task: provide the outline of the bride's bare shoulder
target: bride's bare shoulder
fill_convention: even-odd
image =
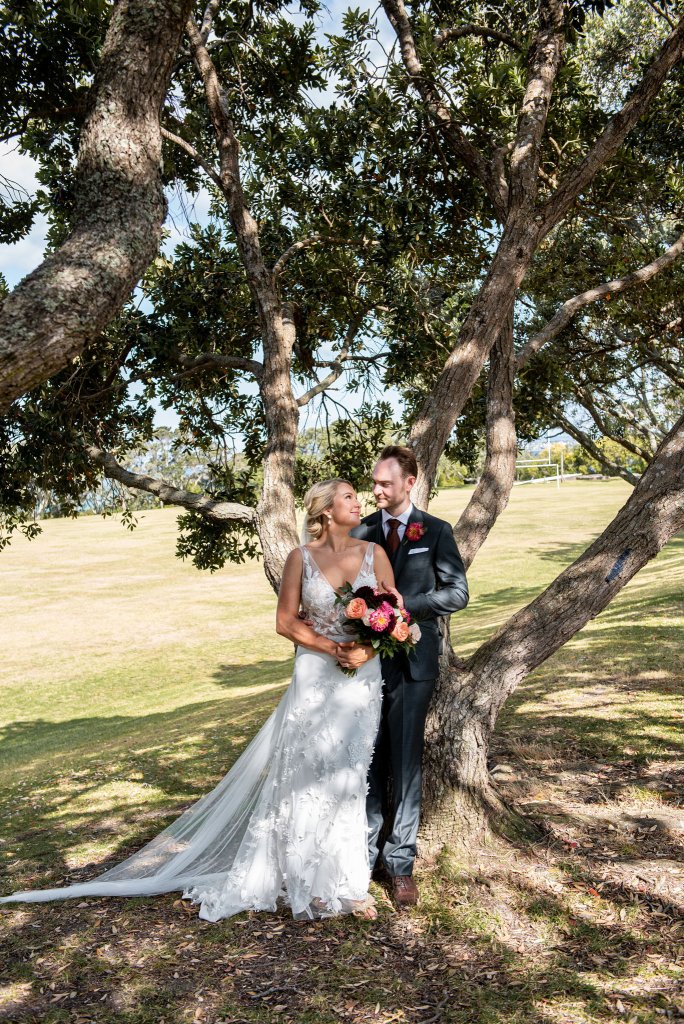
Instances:
[[[283,570],[283,573],[290,571],[301,570],[303,562],[303,555],[301,546],[291,550],[286,559]]]

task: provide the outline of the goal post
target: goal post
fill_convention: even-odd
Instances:
[[[541,455],[537,457],[516,460],[516,476],[518,469],[550,469],[554,471],[546,475],[535,476],[525,480],[514,480],[514,486],[520,486],[530,484],[546,483],[555,481],[558,490],[564,477],[564,452],[561,448],[560,461],[552,460],[551,442],[549,438],[547,442],[547,450],[545,456]]]

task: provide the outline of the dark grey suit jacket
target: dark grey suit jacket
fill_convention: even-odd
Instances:
[[[438,676],[440,643],[439,618],[466,607],[469,597],[468,588],[464,566],[456,545],[450,524],[414,507],[408,522],[422,524],[425,532],[419,541],[409,541],[405,536],[392,561],[396,586],[403,597],[406,607],[421,629],[421,639],[407,659],[410,677],[414,679],[434,679]],[[378,511],[363,519],[359,527],[352,529],[352,536],[379,544],[386,550],[381,511]]]

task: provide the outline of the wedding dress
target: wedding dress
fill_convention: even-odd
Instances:
[[[136,854],[91,881],[60,888],[13,893],[0,902],[48,900],[92,896],[140,896],[182,890],[183,897],[200,904],[199,917],[212,922],[246,910],[275,910],[279,897],[287,902],[296,918],[325,917],[354,910],[366,897],[370,877],[365,806],[367,774],[380,717],[381,683],[379,657],[368,661],[351,678],[342,671],[333,657],[300,647],[297,651],[291,683],[272,715],[220,783]],[[302,607],[318,633],[334,640],[349,640],[342,627],[344,610],[335,600],[335,592],[307,548],[303,547]],[[367,550],[353,586],[375,586],[372,542]]]

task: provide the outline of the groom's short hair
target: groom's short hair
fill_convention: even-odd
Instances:
[[[413,450],[405,446],[395,445],[390,445],[385,447],[379,456],[378,461],[393,459],[397,461],[405,478],[410,476],[417,477],[418,473],[417,461]]]

